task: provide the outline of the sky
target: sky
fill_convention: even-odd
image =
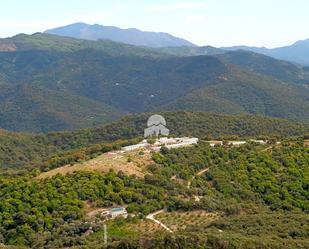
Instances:
[[[98,24],[123,28],[136,28],[146,31],[166,32],[188,40],[198,45],[211,45],[216,47],[238,45],[263,46],[271,48],[289,45],[298,40],[309,39],[309,0],[121,0],[11,0],[0,0],[0,38],[9,37],[21,33],[29,34],[77,22],[83,22],[91,24]]]

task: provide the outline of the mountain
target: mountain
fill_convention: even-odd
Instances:
[[[296,86],[282,82],[266,76],[249,72],[233,66],[231,66],[228,73],[217,80],[215,84],[206,85],[195,89],[187,93],[183,96],[166,105],[166,109],[170,110],[181,109],[197,111],[203,111],[221,113],[238,114],[242,113],[259,114],[276,117],[283,117],[295,120],[304,120],[308,121],[308,119],[303,119],[302,115],[308,115],[307,111],[309,98],[308,93],[308,89],[303,86]],[[296,111],[292,113],[292,109]]]
[[[146,32],[131,28],[132,29],[121,29],[116,27],[99,25],[97,24],[91,25],[83,23],[76,23],[73,24],[45,31],[45,33],[52,34],[60,36],[71,37],[80,39],[93,40],[108,40],[134,45],[152,47],[184,46],[196,46],[190,42],[180,38],[178,38],[166,33]]]
[[[103,51],[107,54],[111,56],[135,56],[146,57],[144,56],[153,57],[164,57],[168,56],[164,54],[149,48],[139,47],[122,43],[118,43],[106,40],[93,41],[77,39],[68,37],[64,37],[53,35],[40,33],[36,33],[32,35],[19,34],[13,37],[9,38],[0,39],[0,52],[30,51],[37,50],[41,50],[53,52],[71,52],[78,51],[84,49],[93,49]]]
[[[237,65],[249,71],[273,77],[284,81],[288,81],[296,83],[308,85],[309,83],[309,72],[308,67],[301,66],[288,61],[275,59],[271,56],[267,56],[263,54],[239,49],[240,50],[224,50],[208,46],[203,47],[168,47],[156,49],[156,51],[167,54],[177,56],[181,56],[186,57],[191,56],[210,55],[222,59],[227,63]]]
[[[0,66],[0,73],[11,82],[21,84],[38,84],[42,87],[56,91],[67,92],[71,94],[81,96],[111,106],[124,112],[141,112],[161,109],[176,101],[178,105],[172,104],[177,109],[185,108],[181,98],[195,92],[206,92],[198,102],[199,108],[194,110],[212,111],[227,113],[254,113],[279,117],[286,117],[299,120],[308,117],[308,91],[302,87],[291,84],[286,84],[274,79],[255,74],[235,67],[227,65],[216,58],[207,56],[172,58],[163,58],[111,57],[102,52],[95,50],[82,50],[72,53],[59,54],[41,51],[35,52],[31,51],[0,54],[1,61],[6,61],[4,65]],[[235,107],[234,112],[229,108]],[[31,56],[32,62],[28,61]],[[26,63],[27,67],[22,66]],[[227,101],[227,105],[223,104]]]
[[[260,55],[236,52],[211,56],[175,56],[148,49],[108,41],[108,46],[102,41],[91,41],[91,46],[84,41],[45,34],[36,34],[32,36],[15,37],[11,39],[26,41],[24,47],[22,42],[18,43],[19,49],[12,51],[0,52],[0,84],[16,90],[22,87],[40,89],[36,92],[37,96],[31,95],[33,101],[50,101],[48,104],[56,115],[55,122],[51,121],[46,124],[41,113],[47,113],[46,108],[34,109],[32,120],[37,120],[37,124],[32,128],[27,123],[14,121],[19,120],[16,115],[29,112],[30,108],[22,102],[18,103],[19,99],[29,99],[24,97],[28,91],[11,90],[9,98],[2,97],[3,103],[10,103],[11,108],[4,108],[2,114],[3,118],[0,127],[18,131],[52,131],[97,125],[100,121],[104,122],[115,118],[124,113],[130,113],[167,110],[184,110],[202,111],[231,114],[258,114],[294,120],[308,121],[309,100],[308,89],[301,81],[301,75],[306,69]],[[74,108],[82,108],[85,114],[81,115],[73,112]],[[58,115],[62,108],[70,114],[65,118],[65,114]],[[71,111],[66,107],[74,102]],[[88,111],[96,122],[89,119]],[[59,116],[63,117],[60,125],[58,121]],[[75,43],[82,44],[79,50]],[[59,96],[49,99],[45,96]],[[61,46],[57,45],[58,38]],[[45,93],[51,91],[51,95]],[[41,118],[43,123],[39,125]]]
[[[229,50],[243,50],[252,51],[258,53],[264,54],[278,59],[290,61],[296,63],[305,65],[309,66],[309,39],[305,40],[302,40],[295,43],[289,46],[282,47],[270,49],[263,47],[262,48],[256,47],[241,46],[227,47],[222,48],[220,49]]]
[[[228,63],[232,64],[237,65],[249,71],[264,75],[270,76],[280,80],[285,81],[309,85],[309,77],[308,70],[304,67],[287,61],[275,59],[272,57],[257,53],[243,50],[237,50],[235,51],[231,51],[224,53],[216,55],[216,57],[222,59]]]

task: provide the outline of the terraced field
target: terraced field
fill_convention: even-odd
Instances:
[[[212,213],[202,210],[196,210],[198,211],[182,212],[167,212],[161,213],[155,216],[156,219],[160,221],[174,231],[179,231],[184,230],[188,227],[191,227],[200,225],[204,225],[211,222],[220,217],[220,213]]]

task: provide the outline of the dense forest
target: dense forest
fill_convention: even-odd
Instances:
[[[45,132],[76,129],[86,127],[91,127],[108,122],[126,114],[168,110],[182,110],[211,112],[225,114],[255,114],[300,121],[308,121],[308,72],[303,67],[249,52],[239,51],[216,55],[186,56],[175,56],[163,51],[106,41],[86,41],[44,34],[21,35],[8,39],[0,39],[0,47],[9,49],[0,53],[0,103],[2,107],[0,111],[0,127],[12,131],[37,132]]]
[[[169,150],[163,147],[160,152],[153,154],[154,164],[148,166],[148,174],[143,178],[111,172],[105,175],[93,172],[77,172],[67,176],[57,175],[51,178],[37,179],[31,174],[13,178],[0,177],[0,242],[10,245],[23,245],[35,248],[61,248],[65,247],[86,248],[105,248],[102,239],[102,223],[87,222],[85,214],[89,203],[94,207],[110,207],[116,205],[125,205],[129,213],[136,216],[127,220],[117,219],[108,222],[110,243],[106,248],[178,248],[188,244],[185,248],[206,248],[240,248],[283,248],[308,248],[309,242],[308,216],[309,208],[308,184],[309,170],[309,148],[303,146],[303,139],[287,140],[279,145],[264,146],[253,143],[238,147],[225,146],[213,147],[202,141],[194,147]],[[221,215],[210,223],[204,223],[194,226],[187,226],[171,236],[161,231],[153,232],[152,236],[146,236],[147,231],[141,233],[134,229],[134,224],[144,221],[145,215],[164,207],[170,212],[192,212],[197,209]],[[84,234],[93,225],[94,233],[88,236]],[[203,168],[208,168],[204,175],[195,175]],[[186,181],[191,181],[191,188],[187,187]],[[198,202],[194,199],[197,195],[201,198]],[[127,237],[127,233],[132,234],[132,240]],[[128,231],[127,225],[133,230]],[[224,232],[218,234],[218,229]]]

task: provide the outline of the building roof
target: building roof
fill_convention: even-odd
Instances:
[[[125,211],[125,208],[121,207],[117,208],[113,208],[112,207],[111,212],[116,212]]]

